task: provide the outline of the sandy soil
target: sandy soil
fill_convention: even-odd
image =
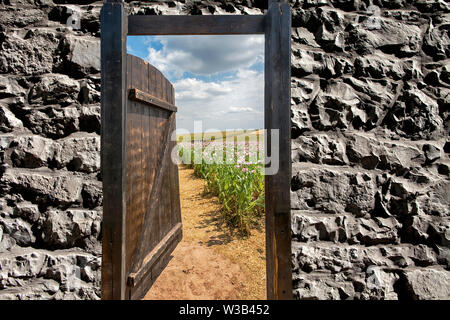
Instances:
[[[265,245],[264,226],[259,230],[253,230],[251,236],[247,239],[239,239],[230,232],[222,223],[220,208],[217,198],[205,195],[204,191],[205,181],[194,176],[192,170],[181,166],[179,170],[180,188],[180,194],[183,229],[183,239],[172,254],[172,259],[143,299],[205,299],[209,300],[226,299],[266,299],[265,282]]]

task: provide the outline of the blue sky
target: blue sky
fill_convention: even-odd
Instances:
[[[128,36],[127,41],[127,52],[148,61],[157,68],[171,81],[175,88],[177,111],[177,128],[194,132],[194,121],[202,120],[202,131],[211,130],[244,129],[263,128],[264,74],[264,35],[235,35],[233,36]]]

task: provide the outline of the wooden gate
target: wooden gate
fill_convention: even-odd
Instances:
[[[264,15],[158,16],[128,15],[123,0],[105,0],[101,13],[102,136],[103,222],[102,299],[133,299],[141,297],[163,267],[181,235],[177,173],[174,165],[167,159],[175,142],[169,140],[170,131],[175,128],[173,92],[171,84],[155,69],[141,60],[126,54],[126,35],[162,35],[265,34],[265,127],[268,131],[266,157],[271,155],[271,130],[279,130],[279,169],[274,175],[265,175],[266,204],[266,246],[267,294],[269,299],[292,299],[290,203],[291,162],[290,135],[290,66],[291,10],[287,0],[268,0],[268,10]],[[265,164],[266,172],[272,166]]]
[[[126,299],[138,299],[143,297],[167,263],[171,253],[181,239],[182,234],[177,165],[171,161],[170,153],[177,143],[170,138],[175,129],[175,113],[177,109],[174,105],[174,90],[172,85],[154,66],[135,56],[127,55],[126,78],[128,96],[126,103],[126,141],[126,157],[125,161],[126,169],[125,189],[126,213],[123,221],[125,234],[123,253],[123,267],[126,283],[122,283]],[[114,258],[120,251],[114,252],[115,248],[104,240],[103,265]],[[113,277],[115,266],[111,264],[111,268],[104,268],[103,295],[109,294],[108,277]],[[114,159],[104,159],[105,163]]]

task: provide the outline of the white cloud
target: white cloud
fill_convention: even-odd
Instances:
[[[250,113],[254,112],[258,112],[256,110],[250,107],[238,107],[232,106],[231,108],[230,106],[228,113],[245,113],[250,112]]]
[[[193,131],[194,121],[203,120],[203,130],[207,130],[213,128],[221,130],[243,128],[263,128],[264,82],[264,77],[262,73],[250,70],[240,70],[234,79],[217,82],[208,82],[191,78],[183,79],[173,82],[176,95],[176,105],[178,106],[177,119],[177,127]]]
[[[231,93],[231,88],[227,87],[220,83],[210,82],[203,82],[203,81],[191,78],[184,78],[186,79],[179,80],[174,84],[176,91],[176,97],[184,102],[194,101],[197,102],[203,101],[204,102],[211,99],[226,95]]]
[[[172,74],[179,78],[186,71],[190,72],[196,75],[209,75],[221,72],[228,72],[247,67],[257,62],[261,62],[264,52],[264,37],[261,35],[234,35],[232,36],[175,36],[155,37],[152,41],[160,40],[163,46],[161,50],[157,50],[153,48],[149,48],[148,60],[156,67],[167,74]]]
[[[264,122],[263,112],[264,100],[264,76],[262,72],[249,69],[256,64],[261,65],[264,61],[264,37],[260,35],[232,36],[178,36],[150,37],[146,38],[149,53],[147,59],[170,79],[174,85],[178,110],[177,115],[177,128],[193,131],[194,127],[194,121],[203,120],[203,131],[214,129],[220,130],[235,129],[263,128]],[[195,77],[187,77],[185,72],[191,73]]]

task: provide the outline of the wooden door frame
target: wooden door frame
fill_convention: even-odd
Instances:
[[[265,175],[266,247],[267,299],[292,299],[291,240],[290,190],[291,178],[290,86],[291,18],[291,10],[287,0],[268,0],[268,11],[263,15],[160,16],[127,15],[124,0],[106,0],[101,11],[101,165],[103,186],[102,299],[124,299],[126,286],[125,261],[125,226],[126,204],[125,190],[126,170],[126,70],[127,62],[126,41],[128,35],[216,35],[265,34],[265,67],[264,108],[268,150],[264,151],[266,158],[271,151],[271,129],[279,129],[279,169],[275,175]]]

